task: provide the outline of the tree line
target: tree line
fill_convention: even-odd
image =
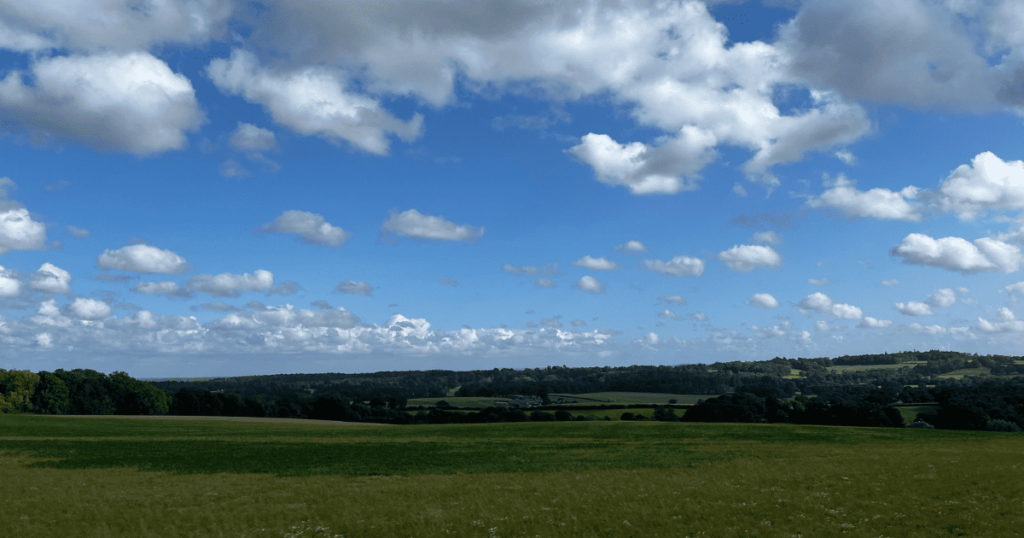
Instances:
[[[466,413],[440,407],[407,410],[409,398],[442,397],[455,389],[458,396],[493,397],[538,396],[549,405],[548,393],[576,394],[613,391],[706,394],[710,397],[678,417],[670,407],[654,407],[650,417],[627,410],[627,420],[637,419],[704,421],[783,422],[846,425],[897,426],[895,403],[935,403],[934,411],[919,418],[939,428],[1012,430],[1024,425],[1024,386],[1015,357],[992,355],[982,356],[936,350],[835,358],[778,358],[757,362],[728,362],[705,365],[571,368],[554,366],[540,369],[498,369],[461,372],[440,370],[362,374],[296,374],[195,380],[140,381],[118,371],[109,375],[84,369],[35,372],[0,369],[0,412],[31,412],[49,414],[154,414],[271,417],[402,423],[428,423],[544,420],[566,419],[568,411],[553,408],[531,412],[494,407]],[[937,376],[960,369],[986,367],[998,378],[945,379]],[[835,372],[829,369],[837,365],[870,364],[925,363],[906,367]]]
[[[0,370],[0,412],[30,412],[59,415],[163,415],[169,412],[171,397],[167,392],[142,381],[133,378],[123,372],[115,372],[109,375],[86,369],[46,371],[35,373],[25,370]]]

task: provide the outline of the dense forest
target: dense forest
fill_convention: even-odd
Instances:
[[[289,374],[192,380],[137,381],[121,371],[108,375],[90,370],[39,372],[0,370],[0,412],[30,412],[48,414],[153,414],[270,417],[402,423],[568,420],[581,417],[549,401],[548,394],[580,394],[612,391],[709,395],[677,417],[676,410],[685,406],[596,406],[593,410],[622,414],[617,417],[628,420],[775,422],[868,426],[903,426],[897,404],[933,404],[918,418],[929,427],[1018,431],[1024,422],[1024,367],[1016,357],[933,351],[828,358],[777,358],[759,362],[731,362],[703,365],[520,369],[498,369],[460,372],[440,370],[351,374]],[[439,404],[426,408],[408,408],[411,398],[445,398],[451,394],[461,397],[531,397],[540,402],[528,415],[527,410],[502,407],[456,411]],[[977,375],[958,379],[941,375],[972,368]]]

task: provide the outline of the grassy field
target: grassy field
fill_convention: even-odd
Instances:
[[[640,404],[644,405],[657,404],[669,404],[669,400],[675,399],[679,405],[694,405],[701,399],[711,399],[719,395],[666,394],[662,393],[627,392],[601,392],[599,393],[569,394],[549,394],[549,398],[555,403],[561,405],[558,399],[566,400],[566,405],[591,405],[610,404],[623,405]],[[575,404],[570,402],[576,400]]]
[[[1019,434],[771,425],[595,422],[412,426],[382,426],[333,423],[154,418],[95,418],[0,415],[0,528],[5,536],[146,536],[545,537],[634,536],[638,537],[855,536],[876,537],[1021,536],[1024,507],[1024,438]]]
[[[989,368],[980,367],[978,368],[966,368],[957,370],[937,376],[940,378],[946,378],[961,379],[965,377],[982,376],[990,375],[991,371]]]
[[[599,393],[573,394],[548,394],[553,404],[569,406],[576,405],[580,406],[593,405],[636,405],[669,404],[669,400],[675,399],[679,405],[691,405],[696,404],[698,400],[713,398],[718,395],[665,394],[659,393],[627,392],[601,392]],[[410,407],[422,406],[431,407],[441,400],[448,402],[454,408],[474,408],[478,409],[510,403],[531,401],[536,404],[541,403],[539,398],[515,400],[508,398],[463,397],[452,397],[441,398],[415,398],[408,401]]]
[[[418,398],[410,399],[407,404],[410,407],[433,407],[438,401],[447,401],[452,407],[461,408],[471,408],[480,409],[501,404],[507,404],[515,400],[508,398],[460,397],[450,396],[441,398]]]
[[[899,364],[862,365],[843,365],[830,367],[829,370],[833,373],[853,372],[871,370],[887,369],[912,368],[919,364],[925,364],[925,361],[912,361]]]
[[[931,411],[934,412],[938,407],[934,405],[900,405],[895,407],[901,414],[903,418],[904,424],[908,424],[914,421],[919,413]]]

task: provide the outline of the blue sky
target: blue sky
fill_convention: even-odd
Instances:
[[[927,349],[1024,355],[1024,274],[1024,8],[1016,1],[540,2],[252,3],[221,0],[150,2],[0,2],[0,368],[86,368],[150,377],[304,372],[689,363]]]

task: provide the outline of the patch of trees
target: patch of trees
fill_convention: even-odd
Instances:
[[[973,356],[966,353],[936,350],[928,351],[908,351],[895,353],[871,354],[852,356],[843,356],[832,359],[834,366],[855,365],[881,365],[902,364],[907,362],[926,361],[935,361],[959,358],[969,360]]]
[[[939,407],[931,412],[919,414],[917,418],[938,428],[947,429],[978,430],[1018,431],[1024,426],[1024,383],[1017,379],[1012,380],[997,379],[978,382],[948,384],[934,388],[931,392]]]
[[[8,371],[0,369],[0,412],[30,412],[59,415],[69,414],[108,415],[160,415],[168,413],[170,398],[167,393],[147,383],[132,378],[123,372],[114,372],[108,376],[92,370],[79,369],[68,371],[61,369],[51,372]]]
[[[450,389],[475,380],[480,376],[480,372],[461,372],[442,370],[425,371],[383,372],[360,374],[324,373],[320,374],[285,374],[220,378],[197,380],[172,380],[150,381],[152,385],[174,394],[182,388],[238,394],[244,398],[257,397],[265,401],[277,400],[286,396],[298,394],[330,395],[362,400],[371,399],[445,397]]]
[[[977,366],[986,367],[990,369],[992,375],[1003,376],[1018,374],[1024,374],[1024,364],[1021,365],[1015,364],[1015,358],[1008,356],[991,355],[989,356],[975,357],[974,362]]]
[[[847,400],[840,402],[801,398],[790,401],[783,401],[773,397],[760,397],[750,393],[737,393],[703,401],[688,410],[682,418],[685,422],[784,423],[871,427],[903,427],[903,421],[900,412],[893,407],[864,400]]]

